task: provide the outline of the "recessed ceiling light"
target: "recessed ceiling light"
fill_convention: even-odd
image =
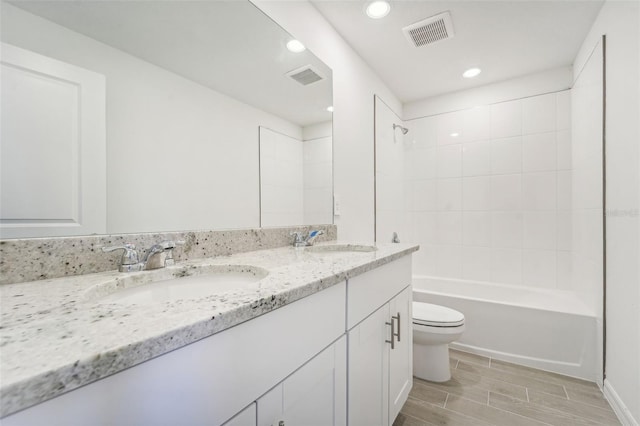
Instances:
[[[298,53],[303,52],[306,48],[301,42],[295,39],[291,39],[286,45],[288,50],[294,53]]]
[[[479,68],[470,68],[463,73],[463,77],[466,78],[471,78],[475,77],[481,73],[481,69]]]
[[[334,111],[334,107],[332,106],[330,106],[325,109],[329,112],[333,112]]]
[[[459,135],[459,133],[457,132],[453,132],[455,133],[451,133],[450,136],[455,138],[456,137],[460,136]]]
[[[375,19],[379,19],[385,17],[389,13],[390,9],[390,5],[387,1],[381,0],[370,2],[366,8],[366,13],[370,18]]]

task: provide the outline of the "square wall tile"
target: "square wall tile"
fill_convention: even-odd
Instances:
[[[462,217],[463,241],[463,245],[470,246],[491,247],[492,245],[491,233],[492,225],[492,214],[489,212],[477,211],[479,212],[468,211],[464,211]]]
[[[463,176],[478,176],[491,174],[491,145],[490,141],[481,141],[479,142],[475,142],[465,143],[463,146]]]
[[[522,186],[523,210],[555,210],[557,205],[557,185],[556,172],[542,172],[538,173],[525,173],[522,177]]]
[[[439,115],[436,117],[437,121],[437,141],[440,146],[444,145],[459,144],[466,140],[464,129],[464,111],[458,111]]]
[[[410,128],[410,133],[405,137],[409,137],[409,146],[412,146],[416,149],[432,149],[436,148],[437,142],[437,117],[426,117],[406,122],[406,127]]]
[[[413,275],[419,275],[434,276],[437,274],[436,270],[438,246],[432,244],[420,243],[420,250],[413,253]],[[410,241],[415,243],[416,241]]]
[[[572,149],[571,130],[562,130],[557,132],[556,131],[557,166],[558,170],[568,170],[572,168]]]
[[[514,101],[504,102],[496,104],[490,106],[490,124],[491,138],[493,139],[510,137],[514,136],[518,136],[522,134],[522,100],[516,100]]]
[[[522,257],[522,274],[523,278],[522,282],[524,285],[541,288],[557,288],[556,278],[557,270],[557,252],[550,250],[530,250],[524,249]]]
[[[565,90],[556,94],[556,119],[557,117],[556,126],[556,130],[566,130],[571,128],[571,90]]]
[[[464,133],[465,141],[475,141],[488,140],[490,137],[490,106],[479,106],[477,107],[471,108],[464,111]]]
[[[527,98],[523,100],[523,134],[527,135],[535,133],[555,131],[557,118],[556,115],[556,93]]]
[[[462,145],[450,145],[448,146],[442,146],[437,148],[437,177],[441,178],[452,177],[462,177]]]
[[[437,165],[437,152],[435,148],[431,149],[418,149],[412,152],[405,163],[408,163],[408,178],[417,179],[428,179],[436,177]]]
[[[520,174],[512,174],[508,175],[503,175],[491,176],[491,206],[492,210],[509,211],[520,210],[522,207],[522,179]]]
[[[462,200],[463,204],[463,210],[468,211],[472,211],[476,210],[483,211],[487,211],[491,209],[491,177],[487,176],[480,176],[478,177],[471,177],[463,178],[463,196]]]
[[[436,215],[436,227],[435,231],[437,244],[454,245],[461,245],[462,241],[462,213],[458,211],[459,212],[438,212]]]
[[[431,244],[435,244],[436,240],[436,214],[433,212],[415,212],[411,214],[413,232],[411,237],[413,241],[421,243]]]
[[[556,137],[555,131],[523,136],[523,172],[542,171],[555,171],[557,167],[557,160]]]
[[[441,277],[454,278],[462,278],[462,250],[461,246],[438,246],[436,253],[436,274]]]
[[[522,280],[522,249],[494,249],[492,251],[491,275],[492,281],[499,283],[514,284],[521,284]]]
[[[448,179],[437,179],[436,183],[437,193],[437,202],[436,206],[438,211],[460,211],[462,208],[462,178],[450,178]]]
[[[538,211],[536,212],[524,212],[523,243],[523,248],[528,249],[537,249],[556,250],[557,233],[556,211]]]
[[[462,258],[462,276],[464,279],[480,281],[491,281],[491,271],[492,249],[481,247],[463,247]]]
[[[516,137],[492,140],[491,143],[491,174],[503,174],[520,173],[522,170],[522,137]]]
[[[494,248],[522,248],[523,242],[523,217],[521,212],[492,212],[492,242]]]
[[[436,179],[430,179],[428,180],[415,180],[410,182],[410,193],[407,198],[410,200],[409,209],[411,211],[436,211]]]

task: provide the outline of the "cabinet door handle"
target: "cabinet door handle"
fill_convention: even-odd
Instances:
[[[392,316],[392,322],[394,322],[394,320],[397,320],[397,333],[394,333],[393,330],[393,326],[392,329],[392,339],[393,341],[393,336],[396,336],[397,337],[397,341],[400,342],[401,338],[401,324],[400,311],[399,313],[398,311],[397,316]]]
[[[391,339],[389,340],[385,340],[386,343],[390,343],[391,344],[391,348],[392,350],[395,349],[394,340],[395,332],[394,334],[395,322],[395,317],[391,317],[391,322],[385,322],[385,324],[391,326]]]

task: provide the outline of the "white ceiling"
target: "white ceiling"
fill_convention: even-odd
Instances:
[[[311,0],[314,5],[352,47],[377,73],[402,102],[410,102],[445,93],[462,90],[554,68],[571,65],[580,46],[603,4],[603,0],[587,0],[487,1],[483,0],[469,1],[391,1],[391,12],[384,18],[376,20],[368,18],[364,12],[367,2],[356,0],[345,1]],[[451,12],[456,37],[433,44],[416,48],[409,44],[401,29],[406,26],[447,10]],[[474,79],[463,79],[462,72],[471,67],[481,67],[482,73]]]
[[[301,126],[331,120],[332,116],[326,109],[332,102],[331,70],[310,52],[294,53],[288,51],[285,46],[292,37],[263,13],[248,1],[88,1],[49,0],[43,1],[18,0],[10,2],[16,6],[135,56],[246,103],[284,118]],[[326,79],[304,87],[285,75],[289,71],[311,64]]]

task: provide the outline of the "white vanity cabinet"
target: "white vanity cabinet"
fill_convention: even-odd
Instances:
[[[412,378],[411,275],[411,257],[406,257],[348,281],[347,317],[348,331],[348,422],[350,426],[391,425],[407,398],[412,385]]]
[[[0,422],[1,426],[32,425],[135,425],[314,426],[371,426],[392,424],[409,393],[412,383],[411,256],[407,255],[357,276],[211,336],[3,418]]]

